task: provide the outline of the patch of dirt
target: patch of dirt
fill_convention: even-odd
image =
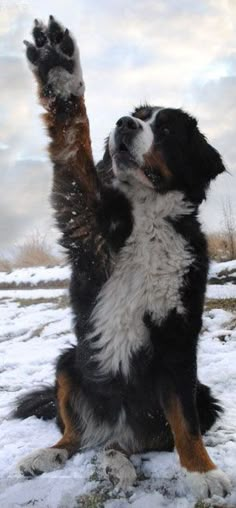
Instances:
[[[69,280],[52,280],[48,281],[40,281],[36,284],[30,283],[30,281],[26,283],[21,283],[17,284],[13,282],[11,283],[0,283],[0,290],[12,290],[19,289],[17,290],[30,289],[61,289],[68,288],[69,286]]]
[[[207,299],[205,305],[205,310],[219,309],[223,309],[227,311],[234,312],[236,311],[236,299],[234,298],[227,298],[225,299]]]
[[[209,284],[223,285],[227,283],[231,283],[236,284],[236,272],[235,268],[234,268],[230,270],[226,269],[223,270],[218,273],[217,276],[211,277],[208,282],[209,282]]]
[[[213,503],[206,501],[198,501],[194,508],[236,508],[232,505],[230,505],[224,502],[221,504],[220,505],[213,502]]]
[[[57,296],[53,297],[53,296],[46,298],[31,298],[33,299],[28,298],[24,299],[25,298],[17,298],[13,300],[18,304],[19,307],[25,307],[33,305],[44,304],[49,304],[47,303],[53,304],[58,308],[65,308],[69,306],[70,304],[69,297],[66,295],[60,295],[62,296]],[[1,299],[5,299],[5,296],[4,298]]]
[[[236,276],[228,276],[226,277],[219,278],[217,277],[212,277],[209,281],[208,280],[209,284],[219,285],[223,285],[227,283],[229,283],[236,284]]]
[[[111,499],[111,498],[106,491],[104,492],[95,491],[90,494],[82,496],[76,499],[76,508],[104,508],[104,503],[109,500]]]

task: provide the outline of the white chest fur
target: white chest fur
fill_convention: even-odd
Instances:
[[[144,312],[149,311],[156,323],[161,323],[172,309],[176,309],[178,313],[184,313],[180,292],[184,275],[193,261],[185,240],[181,235],[177,233],[166,217],[175,218],[189,213],[191,209],[189,204],[185,202],[181,193],[174,191],[162,196],[157,194],[152,191],[147,194],[140,191],[136,193],[133,202],[134,225],[132,233],[115,259],[115,266],[111,276],[102,289],[92,316],[94,330],[91,336],[100,335],[97,345],[100,351],[96,353],[102,373],[112,372],[116,374],[120,369],[125,376],[129,376],[129,365],[132,354],[148,343],[149,333],[143,322]]]

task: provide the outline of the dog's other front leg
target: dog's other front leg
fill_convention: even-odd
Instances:
[[[71,399],[75,390],[73,383],[66,370],[57,372],[56,386],[57,388],[57,403],[58,419],[63,430],[63,437],[54,445],[52,447],[39,449],[30,454],[25,457],[18,463],[17,467],[20,473],[27,477],[31,477],[39,475],[43,473],[62,468],[67,460],[68,459],[77,452],[80,446],[80,433],[77,426],[78,419],[73,413]],[[77,389],[76,394],[77,398],[79,395],[79,389]]]
[[[164,376],[162,383],[161,401],[166,417],[170,424],[179,456],[181,465],[187,470],[187,481],[195,494],[199,498],[204,498],[215,495],[224,496],[230,491],[230,483],[226,475],[220,470],[216,466],[210,458],[203,442],[200,430],[198,415],[196,405],[196,384],[195,367],[189,367],[195,364],[195,359],[188,358],[186,362],[182,361],[172,364],[168,375]]]

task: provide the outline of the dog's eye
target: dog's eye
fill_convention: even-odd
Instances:
[[[166,121],[164,122],[160,122],[159,119],[156,123],[156,126],[158,134],[162,137],[166,137],[170,135],[171,132]]]
[[[170,132],[169,128],[165,127],[162,128],[162,133],[164,136],[168,136],[170,133]]]

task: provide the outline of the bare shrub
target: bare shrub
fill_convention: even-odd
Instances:
[[[16,254],[13,263],[13,268],[22,268],[36,266],[42,266],[51,267],[62,263],[62,259],[52,253],[52,250],[46,241],[44,237],[35,233],[16,249]]]
[[[223,210],[224,224],[224,228],[226,233],[228,250],[229,252],[229,259],[232,259],[231,260],[236,258],[236,223],[234,215],[233,210],[232,204],[230,198],[226,198],[223,202]]]
[[[218,232],[208,234],[208,248],[209,254],[211,258],[217,261],[226,261],[236,259],[236,220],[231,200],[229,196],[226,196],[222,202],[222,206],[223,220],[221,226],[222,230]]]
[[[216,261],[225,261],[233,259],[236,256],[232,257],[232,252],[231,243],[232,239],[231,237],[229,242],[229,235],[225,232],[219,232],[217,233],[208,234],[207,238],[208,242],[208,250],[210,258],[215,260]],[[235,246],[236,244],[236,233],[235,231],[233,239],[234,237]]]

